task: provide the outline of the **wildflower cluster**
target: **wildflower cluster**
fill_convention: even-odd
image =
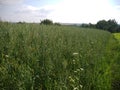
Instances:
[[[76,52],[72,54],[74,58],[73,57],[72,63],[72,67],[71,65],[72,70],[70,71],[72,71],[70,76],[68,77],[70,84],[69,82],[70,86],[74,89],[72,90],[80,90],[84,87],[83,86],[81,83],[80,77],[82,73],[82,71],[83,71],[85,70],[81,67],[79,66],[81,66],[79,60],[79,53],[76,53]]]

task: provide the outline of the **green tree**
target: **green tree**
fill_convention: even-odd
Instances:
[[[108,26],[108,24],[106,20],[101,20],[97,22],[96,27],[99,29],[107,30]]]
[[[113,19],[114,20],[108,20],[107,24],[108,22],[108,29],[107,30],[111,32],[116,32],[118,26],[117,22]]]
[[[116,32],[120,32],[120,25],[119,25],[116,30]]]
[[[96,27],[96,28],[106,30],[113,33],[118,31],[117,28],[118,30],[118,25],[116,21],[114,20],[116,19],[112,19],[111,21],[111,19],[107,21],[105,20],[101,20],[97,22]]]
[[[48,19],[43,19],[45,20],[42,20],[40,24],[51,25],[53,25],[53,21]]]

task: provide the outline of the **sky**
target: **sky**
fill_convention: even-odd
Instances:
[[[28,22],[40,22],[40,20],[49,19],[53,21],[53,22],[68,23],[96,23],[100,20],[104,20],[115,19],[120,25],[120,0],[0,0],[0,19],[4,21],[15,22],[23,21]]]

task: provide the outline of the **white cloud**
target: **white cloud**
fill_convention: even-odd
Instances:
[[[48,15],[52,12],[52,8],[50,7],[49,9],[49,6],[40,7],[36,7],[29,5],[21,5],[21,7],[20,5],[18,9],[18,7],[13,7],[17,9],[15,11],[10,13],[7,15],[3,15],[4,20],[15,21],[16,22],[20,21],[31,22],[40,22],[40,19],[44,19],[47,18],[47,14]]]
[[[0,0],[0,5],[13,5],[14,4],[21,3],[25,0]]]
[[[120,10],[120,5],[116,5],[115,8],[118,10]]]
[[[67,22],[75,22],[80,23],[85,22],[89,23],[90,22],[96,23],[98,20],[103,19],[109,19],[114,18],[114,17],[116,13],[116,12],[112,7],[109,2],[109,0],[63,0],[65,1],[55,6],[54,9],[55,9],[54,12],[51,13],[48,17],[48,18],[52,18],[54,21]]]
[[[112,6],[110,2],[110,0],[62,0],[61,2],[53,5],[48,5],[40,7],[38,7],[30,5],[22,4],[19,6],[12,6],[15,8],[14,12],[11,12],[10,15],[8,11],[8,15],[4,15],[5,18],[11,21],[19,21],[34,22],[38,22],[41,20],[39,19],[44,19],[46,18],[51,19],[56,22],[73,23],[87,23],[92,22],[90,23],[95,23],[99,20],[104,19],[108,20],[109,19],[116,19],[120,24],[119,14],[120,16],[119,6],[115,7]],[[12,2],[15,1],[17,4],[17,1],[19,1],[19,3],[21,3],[25,0],[16,0],[12,0]],[[4,0],[7,1],[6,2],[11,0]]]

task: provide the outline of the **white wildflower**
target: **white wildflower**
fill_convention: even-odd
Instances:
[[[75,82],[75,81],[70,75],[69,78],[70,82],[76,83]]]
[[[74,71],[74,73],[77,73],[77,71]]]
[[[75,60],[72,61],[75,62]]]
[[[10,57],[8,56],[10,55],[5,55],[6,58]]]
[[[75,52],[74,54],[73,52],[73,55],[77,55],[79,54]]]
[[[78,73],[81,69],[77,69]]]
[[[73,64],[75,64],[75,60],[73,60]]]
[[[73,77],[69,76],[68,78],[71,79]]]
[[[79,69],[82,71],[85,69],[81,68]]]
[[[78,90],[78,87],[76,87],[72,90]]]
[[[80,85],[81,89],[83,86],[84,85]]]

